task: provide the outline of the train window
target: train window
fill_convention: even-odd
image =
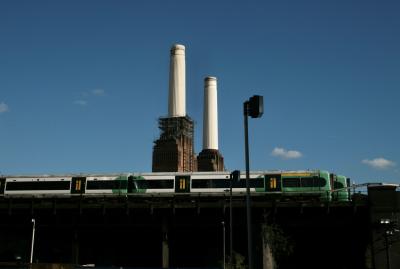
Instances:
[[[252,178],[254,179],[250,179],[249,186],[251,188],[264,188],[264,178]]]
[[[192,180],[192,189],[201,188],[210,188],[211,184],[211,180],[205,179],[195,179],[197,180]]]
[[[277,187],[277,179],[276,177],[272,177],[270,178],[269,179],[269,189],[276,189]]]
[[[196,180],[192,180],[192,189],[201,188],[229,188],[230,186],[230,180],[228,179],[194,179]]]
[[[76,180],[75,185],[75,189],[78,191],[82,190],[81,189],[81,182],[83,181],[79,180]]]
[[[313,187],[314,185],[314,178],[301,178],[301,186],[304,187]]]
[[[192,189],[205,188],[221,188],[226,189],[230,188],[230,179],[196,179],[192,180]],[[264,178],[252,178],[251,180],[250,178],[249,186],[252,188],[263,188],[264,186]],[[232,187],[235,188],[245,188],[246,186],[246,180],[245,179],[241,180],[232,182],[233,183]]]
[[[174,181],[172,180],[133,180],[133,185],[138,189],[172,189],[174,186]]]
[[[28,182],[17,182],[12,181],[14,182],[8,182],[6,186],[6,190],[11,191],[20,191],[41,190],[69,190],[70,188],[70,182],[68,181],[48,181],[36,182],[32,181]]]
[[[180,193],[186,193],[190,192],[190,176],[186,176],[180,175],[179,176],[175,176],[175,181],[174,179],[175,185],[175,192]]]
[[[319,187],[325,187],[327,182],[326,179],[319,177],[316,185]]]
[[[300,178],[284,178],[282,183],[283,187],[300,187]]]
[[[233,188],[246,188],[246,179],[242,179],[238,181],[233,181]]]
[[[335,181],[334,184],[334,189],[337,189],[344,188],[344,187],[343,183]]]
[[[210,181],[212,182],[211,187],[212,188],[221,188],[225,189],[230,188],[230,184],[229,180],[223,179],[215,179]]]
[[[106,189],[115,189],[126,188],[127,184],[126,181],[116,180],[97,180],[95,181],[87,181],[87,185],[86,189],[88,190],[101,189],[105,190]]]
[[[186,188],[186,182],[185,178],[181,178],[180,180],[179,178],[179,190],[185,190]]]
[[[147,183],[148,187],[146,188],[151,189],[172,189],[174,185],[173,182],[173,180],[149,180],[145,181],[149,183]]]
[[[127,180],[120,180],[119,183],[121,185],[119,185],[121,189],[126,189],[128,185],[128,184]]]

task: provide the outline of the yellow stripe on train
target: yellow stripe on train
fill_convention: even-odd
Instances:
[[[284,173],[283,172],[282,177],[309,177],[313,175],[310,173]]]

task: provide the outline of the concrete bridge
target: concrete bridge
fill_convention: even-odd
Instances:
[[[35,237],[33,253],[33,262],[37,269],[39,264],[56,264],[110,266],[137,268],[143,267],[162,268],[223,268],[223,259],[229,269],[230,241],[230,210],[232,206],[232,237],[233,263],[239,267],[246,263],[247,245],[245,195],[233,195],[231,204],[229,194],[220,195],[160,195],[138,194],[126,196],[79,196],[71,198],[0,198],[0,262],[29,264],[32,236],[32,219],[35,220]],[[400,210],[400,194],[394,186],[369,185],[368,193],[362,194],[354,193],[350,202],[330,202],[270,199],[268,195],[252,195],[253,244],[254,268],[261,268],[305,268],[400,268],[400,245],[398,229]]]

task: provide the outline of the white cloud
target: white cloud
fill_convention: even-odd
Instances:
[[[277,157],[279,157],[283,159],[296,159],[302,157],[302,153],[298,151],[294,150],[287,150],[283,148],[275,147],[272,152],[271,155]]]
[[[73,102],[75,105],[86,106],[87,105],[87,101],[83,100],[77,100]]]
[[[362,163],[366,164],[374,168],[379,169],[387,169],[391,167],[396,166],[396,163],[392,161],[388,160],[384,158],[380,157],[381,158],[377,158],[370,160],[366,159],[362,160]]]
[[[3,113],[9,111],[9,109],[8,105],[3,102],[1,103],[0,104],[0,113]]]
[[[105,95],[105,91],[102,89],[95,89],[91,91],[92,94],[96,96],[103,96]]]

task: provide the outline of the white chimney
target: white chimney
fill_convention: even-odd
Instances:
[[[168,117],[182,117],[186,116],[185,97],[185,60],[185,46],[179,44],[175,44],[171,49],[170,64],[169,89]]]
[[[204,81],[204,104],[203,127],[203,149],[213,149],[218,150],[218,122],[217,99],[217,77],[206,77]]]

